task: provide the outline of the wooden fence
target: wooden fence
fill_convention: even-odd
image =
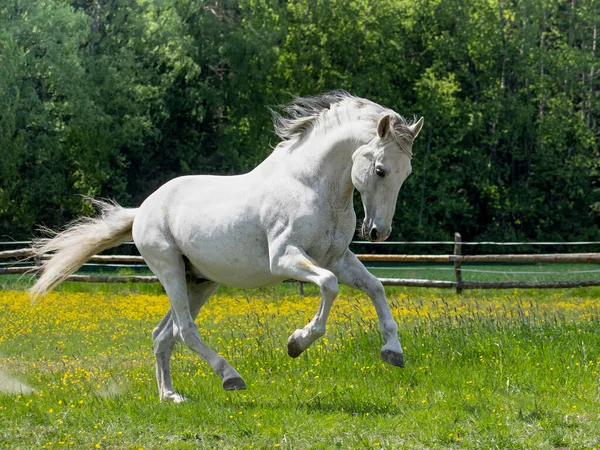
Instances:
[[[535,254],[500,254],[462,255],[462,244],[460,234],[455,233],[454,254],[433,255],[373,254],[361,254],[357,255],[362,262],[421,263],[445,263],[453,265],[455,281],[430,280],[424,279],[380,278],[383,284],[389,286],[402,286],[448,288],[456,289],[458,293],[465,289],[539,288],[564,288],[594,286],[600,286],[600,279],[592,280],[537,282],[521,282],[511,281],[489,282],[471,282],[462,280],[462,263],[469,263],[600,263],[600,253]],[[32,262],[25,266],[0,267],[0,274],[19,274],[34,273],[39,266],[30,248],[0,252],[0,260],[27,261]],[[147,283],[158,282],[157,278],[153,276],[113,276],[91,275],[71,275],[67,280],[86,282],[103,282],[118,283],[141,282]],[[110,264],[119,263],[132,263],[145,264],[142,256],[110,255],[97,255],[90,258],[91,262]],[[303,292],[302,283],[299,283],[299,292]]]

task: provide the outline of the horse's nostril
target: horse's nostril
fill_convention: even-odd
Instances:
[[[370,232],[369,236],[372,241],[378,240],[379,234],[378,230],[374,227],[373,227]]]

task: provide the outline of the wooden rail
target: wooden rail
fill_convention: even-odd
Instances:
[[[518,288],[525,289],[533,288],[538,289],[600,286],[600,280],[565,281],[553,282],[464,282],[433,280],[409,279],[385,278],[379,278],[383,285],[388,286],[421,287],[465,289],[514,289]],[[154,276],[108,276],[86,275],[70,275],[66,281],[85,282],[108,283],[153,283],[158,282],[158,278]],[[0,274],[22,274],[31,272],[32,267],[18,267],[14,268],[0,268]]]
[[[600,253],[574,253],[570,254],[511,254],[499,255],[495,254],[479,255],[462,255],[458,254],[438,255],[404,255],[358,254],[357,257],[363,262],[441,263],[553,263],[600,263]],[[144,259],[140,256],[114,255],[94,255],[88,261],[94,262],[117,263],[144,263]],[[0,252],[0,259],[26,259],[32,256],[32,252],[26,248],[25,250],[19,250]],[[45,256],[40,259],[48,259],[50,256]]]
[[[36,266],[26,266],[24,267],[0,267],[0,275],[5,274],[21,274],[32,273],[36,271],[40,267]]]
[[[600,263],[600,253],[544,254],[512,254],[462,255],[461,234],[455,233],[455,239],[454,254],[440,255],[391,255],[361,254],[357,255],[362,262],[443,263],[454,264],[455,281],[385,278],[379,278],[385,286],[402,286],[448,288],[454,288],[458,294],[464,289],[538,288],[562,288],[596,286],[600,286],[600,280],[565,281],[549,282],[474,282],[462,281],[461,263]],[[118,283],[137,282],[150,283],[159,281],[155,276],[108,276],[86,275],[70,275],[67,280],[72,281],[109,283],[114,282]],[[142,256],[110,255],[95,255],[88,261],[106,263],[144,263]],[[34,257],[33,249],[20,249],[0,252],[0,259],[40,261]],[[36,264],[20,267],[0,267],[0,274],[20,274],[33,273],[40,267]],[[299,293],[303,293],[302,282],[298,286]],[[42,260],[49,257],[45,256]]]
[[[117,255],[94,255],[87,261],[111,263],[144,263],[143,257],[139,256]],[[25,260],[33,258],[35,255],[31,249],[20,249],[18,250],[4,251],[0,253],[0,259],[18,259]],[[39,259],[49,259],[51,256],[45,255]]]
[[[0,252],[0,259],[24,259],[28,258],[32,256],[32,250],[30,249],[17,249],[19,250],[14,250],[4,251]]]
[[[401,286],[424,287],[449,288],[474,289],[500,289],[533,288],[537,289],[542,288],[566,288],[579,287],[600,286],[600,280],[565,281],[553,282],[464,282],[431,280],[408,279],[380,278],[380,281],[387,286]]]
[[[401,262],[452,263],[456,262],[465,263],[600,263],[600,253],[574,253],[572,254],[517,254],[495,255],[490,254],[486,255],[456,255],[452,254],[446,255],[389,255],[361,254],[357,255],[360,260],[364,262]]]

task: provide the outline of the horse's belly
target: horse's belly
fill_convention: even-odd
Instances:
[[[189,259],[193,266],[193,271],[197,276],[236,288],[252,288],[274,284],[283,281],[280,277],[276,277],[271,274],[267,264],[266,268],[261,264],[246,264],[242,262],[233,262],[229,260],[219,261],[211,261],[195,260]]]
[[[250,288],[273,284],[282,281],[281,277],[276,277],[271,274],[267,245],[255,236],[248,236],[238,239],[211,239],[204,239],[196,245],[186,245],[181,249],[190,262],[195,275],[202,277],[230,286],[240,288]]]

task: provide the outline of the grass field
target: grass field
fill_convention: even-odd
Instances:
[[[344,288],[332,312],[327,335],[297,359],[288,358],[284,347],[288,334],[309,321],[318,306],[317,290],[307,285],[305,298],[297,296],[294,284],[253,291],[220,290],[197,319],[204,340],[227,358],[245,379],[248,391],[224,392],[217,377],[191,351],[178,346],[173,359],[174,387],[191,400],[179,405],[158,403],[150,332],[168,308],[166,299],[157,285],[103,285],[68,283],[33,306],[14,278],[0,293],[0,447],[13,448],[241,448],[329,449],[334,448],[494,448],[569,449],[600,448],[600,290],[595,288],[545,291],[468,291],[457,297],[452,291],[401,288],[387,289],[394,316],[398,318],[407,364],[402,370],[379,361],[380,336],[375,314],[368,298]]]

